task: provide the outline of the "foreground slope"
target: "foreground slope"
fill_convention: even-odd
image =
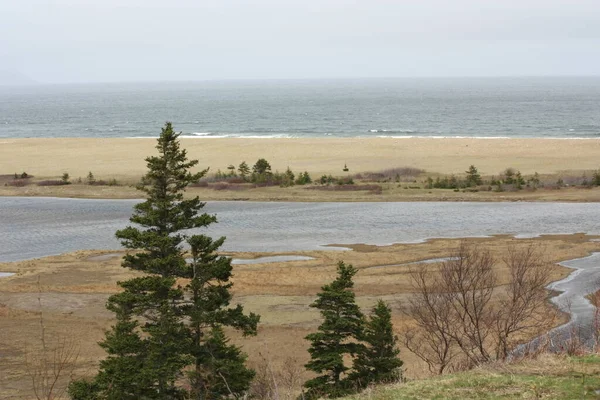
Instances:
[[[411,381],[403,384],[377,387],[350,398],[354,400],[429,399],[594,399],[600,399],[600,356],[594,355],[572,357],[546,354],[534,360],[527,360],[512,364],[491,364],[469,371],[446,375],[429,379]]]

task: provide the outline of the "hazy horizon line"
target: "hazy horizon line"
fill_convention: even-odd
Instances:
[[[146,80],[123,80],[89,81],[49,82],[32,80],[26,83],[22,82],[14,84],[6,83],[0,84],[0,86],[9,87],[53,86],[68,85],[120,84],[167,84],[172,83],[176,84],[187,83],[218,83],[241,82],[303,82],[326,81],[358,81],[381,80],[398,80],[449,79],[504,79],[567,78],[600,78],[600,73],[580,75],[578,74],[550,74],[532,75],[528,74],[518,75],[430,75],[408,76],[384,76],[380,77],[368,76],[344,77],[278,78],[228,78],[206,79],[168,79]]]

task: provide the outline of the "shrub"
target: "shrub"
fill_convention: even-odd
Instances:
[[[394,180],[399,181],[400,179],[409,180],[413,180],[425,172],[424,170],[416,168],[410,167],[399,167],[384,170],[377,172],[368,172],[361,174],[355,174],[353,177],[356,179],[361,179],[373,181],[389,181]]]
[[[295,183],[299,185],[304,185],[312,183],[312,180],[310,176],[306,170],[304,173],[300,173]]]
[[[371,184],[357,185],[351,184],[353,185],[343,185],[321,186],[312,186],[305,188],[308,190],[334,191],[369,191],[374,194],[382,194],[382,186],[377,184]]]
[[[19,187],[23,187],[25,186],[29,183],[27,179],[13,179],[15,180],[6,183],[5,185],[8,186]]]
[[[90,171],[87,176],[87,184],[90,185],[94,185],[96,182],[96,180],[92,172]]]
[[[267,160],[263,158],[261,158],[254,164],[253,169],[253,173],[260,175],[266,174],[271,172],[271,167]]]
[[[37,183],[38,186],[60,186],[69,184],[62,180],[45,180]]]

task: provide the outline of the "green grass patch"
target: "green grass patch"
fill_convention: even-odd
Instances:
[[[546,358],[513,365],[496,365],[444,376],[371,389],[350,398],[355,400],[436,399],[460,400],[467,399],[600,399],[600,356],[585,356],[583,357],[564,357]]]

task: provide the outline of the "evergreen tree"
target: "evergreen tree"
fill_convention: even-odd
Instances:
[[[357,356],[354,362],[354,373],[350,375],[352,380],[358,383],[359,387],[365,387],[371,383],[389,383],[398,381],[401,377],[401,372],[400,368],[404,363],[398,358],[399,352],[397,348],[397,338],[394,334],[391,319],[391,310],[387,304],[380,299],[377,304],[373,309],[371,314],[366,324],[363,339],[366,343],[365,350]]]
[[[88,185],[94,185],[96,181],[96,180],[92,172],[90,171],[87,176],[87,181]]]
[[[308,172],[306,170],[304,173],[300,173],[296,181],[296,184],[301,185],[309,184],[312,183],[312,180]]]
[[[468,187],[481,185],[482,184],[482,180],[477,168],[473,165],[472,164],[466,172],[467,175],[466,180],[466,186]]]
[[[291,169],[290,170],[289,165],[283,177],[282,187],[283,186],[287,187],[289,186],[293,186],[294,184],[295,176]]]
[[[248,389],[251,381],[256,373],[244,366],[247,356],[237,347],[229,344],[221,327],[215,326],[208,334],[198,358],[203,360],[189,375],[191,385],[190,398],[197,399],[217,399],[231,397],[240,398]]]
[[[188,239],[191,249],[192,259],[188,266],[184,277],[190,279],[184,290],[189,296],[179,309],[189,320],[188,335],[190,342],[190,354],[193,358],[193,369],[189,374],[193,399],[209,399],[218,398],[216,394],[241,396],[249,387],[255,371],[247,369],[244,364],[246,358],[235,346],[228,346],[221,326],[230,326],[242,331],[244,335],[255,335],[259,316],[254,314],[244,315],[242,306],[230,307],[231,294],[229,290],[232,286],[230,280],[232,273],[231,258],[219,256],[216,252],[226,238],[222,237],[215,241],[205,235],[195,235]],[[223,392],[223,380],[226,380],[227,392]],[[219,359],[220,355],[230,357],[226,359]]]
[[[332,283],[322,287],[317,299],[311,306],[320,310],[323,321],[316,332],[305,336],[311,343],[309,350],[312,359],[304,366],[309,370],[320,375],[308,381],[304,385],[307,389],[306,398],[311,399],[322,397],[339,397],[353,391],[352,382],[343,376],[349,369],[344,363],[344,356],[358,354],[364,351],[364,346],[357,342],[362,336],[364,318],[358,306],[356,305],[352,279],[357,271],[353,266],[339,262],[337,269],[338,276]]]
[[[259,159],[253,166],[253,173],[260,175],[262,175],[267,174],[271,172],[271,167],[267,160],[263,158]]]
[[[234,326],[249,334],[256,333],[257,315],[244,316],[241,306],[229,310],[230,293],[231,260],[214,253],[225,239],[214,240],[202,235],[191,236],[183,232],[193,228],[205,227],[216,221],[216,217],[199,213],[205,205],[198,198],[184,199],[183,192],[188,185],[198,181],[208,170],[193,173],[189,170],[198,164],[197,160],[188,161],[186,151],[179,148],[178,134],[173,131],[171,124],[167,123],[163,128],[156,147],[160,155],[147,158],[148,171],[137,188],[147,194],[147,201],[136,205],[130,221],[135,224],[115,233],[125,248],[139,250],[125,256],[121,266],[145,273],[141,276],[119,283],[123,291],[108,298],[107,308],[116,314],[117,321],[101,343],[109,356],[101,362],[99,372],[94,381],[87,384],[92,392],[75,399],[183,399],[189,396],[178,384],[185,367],[192,365],[196,367],[204,360],[199,354],[202,349],[206,326],[217,327],[221,324]],[[184,244],[186,240],[192,247],[193,263],[186,263]],[[79,381],[71,386],[70,393],[81,393],[86,383]],[[183,287],[176,284],[178,278],[188,278],[190,282]]]
[[[243,161],[239,164],[238,168],[238,172],[241,177],[245,180],[246,180],[246,178],[250,173],[250,169],[248,165],[245,161]]]

